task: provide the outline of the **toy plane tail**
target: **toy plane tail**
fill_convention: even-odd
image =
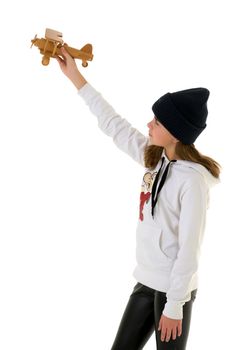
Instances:
[[[80,50],[88,54],[92,54],[92,45],[91,44],[87,44]]]

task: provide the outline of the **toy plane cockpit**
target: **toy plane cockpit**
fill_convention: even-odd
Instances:
[[[88,61],[92,61],[93,57],[92,50],[92,44],[87,44],[79,50],[71,47],[64,43],[62,39],[62,33],[51,29],[47,28],[45,32],[45,38],[37,38],[37,34],[31,41],[31,47],[34,45],[38,47],[42,56],[43,54],[42,61],[42,65],[48,65],[51,57],[55,58],[56,56],[60,56],[62,55],[61,51],[61,47],[65,46],[67,51],[74,59],[78,59],[82,60],[82,66],[87,68],[88,64],[87,60]]]

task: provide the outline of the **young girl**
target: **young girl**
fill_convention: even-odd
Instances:
[[[204,88],[196,88],[165,94],[154,103],[152,107],[154,117],[147,125],[149,129],[149,137],[146,137],[137,130],[125,119],[121,118],[100,94],[85,79],[79,71],[75,62],[63,48],[62,57],[57,57],[61,70],[68,77],[78,90],[79,97],[81,96],[98,119],[98,125],[107,135],[112,137],[115,144],[145,168],[140,196],[139,215],[136,236],[136,255],[137,265],[132,274],[138,282],[134,287],[123,315],[111,350],[141,350],[155,330],[157,350],[185,350],[188,337],[192,307],[197,292],[198,280],[197,274],[200,251],[206,220],[206,213],[209,203],[209,189],[219,182],[220,166],[216,161],[198,152],[194,145],[194,141],[206,127],[208,91]]]

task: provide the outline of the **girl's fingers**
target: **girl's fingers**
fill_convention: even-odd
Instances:
[[[65,57],[69,57],[70,55],[69,54],[64,47],[61,47],[62,56],[63,54]]]
[[[178,326],[178,336],[181,336],[182,332],[182,324],[181,322]]]
[[[176,329],[177,328],[173,328],[172,331],[172,339],[175,340],[176,338],[176,332],[177,334]]]
[[[169,331],[167,328],[166,337],[166,342],[168,342],[170,340],[171,334],[172,333],[170,329]]]
[[[62,58],[58,56],[55,57],[59,64],[63,64],[64,62]]]
[[[61,52],[65,54],[66,52],[67,51],[63,48],[65,47],[61,47]]]
[[[59,65],[63,72],[65,65],[65,63],[63,59],[58,56],[55,57]]]
[[[69,60],[69,62],[75,61],[74,60],[73,58],[64,47],[61,47],[61,50],[62,54],[66,60]]]
[[[62,62],[63,61],[61,57],[57,55],[54,57],[58,60],[56,61]]]

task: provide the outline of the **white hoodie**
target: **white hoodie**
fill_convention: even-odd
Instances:
[[[97,117],[99,128],[106,134],[111,137],[118,148],[125,152],[146,169],[142,181],[140,197],[138,222],[136,234],[136,257],[137,265],[133,271],[133,275],[137,281],[149,287],[166,293],[167,300],[163,312],[165,316],[175,319],[183,319],[183,304],[191,299],[191,291],[198,287],[198,278],[197,274],[200,251],[206,220],[206,211],[209,205],[209,189],[221,181],[214,177],[204,166],[190,161],[180,160],[170,163],[164,150],[156,167],[151,171],[144,166],[144,152],[145,146],[150,144],[150,140],[131,125],[126,119],[122,118],[104,98],[87,82],[77,93],[83,98],[89,107],[91,112]],[[156,175],[161,167],[156,193],[157,201],[152,216],[151,192],[156,179]],[[165,177],[165,183],[157,194],[162,177]],[[164,171],[168,164],[167,176]]]

